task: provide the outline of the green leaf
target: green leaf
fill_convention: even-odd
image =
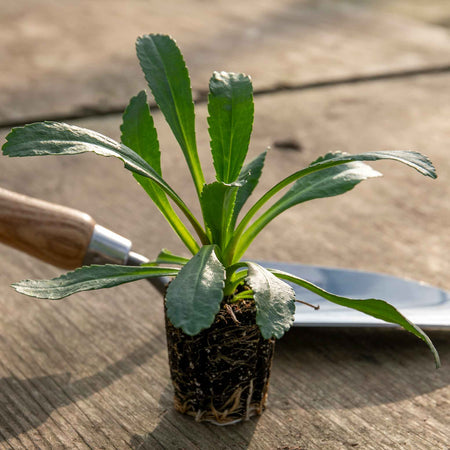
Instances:
[[[310,167],[333,164],[337,162],[342,163],[353,161],[366,161],[389,160],[393,160],[404,164],[415,169],[424,176],[428,176],[434,179],[437,178],[436,170],[429,159],[424,155],[420,153],[411,151],[377,151],[375,152],[370,152],[354,155],[342,152],[329,153],[310,164]]]
[[[127,169],[151,179],[173,196],[178,197],[174,192],[153,168],[140,156],[128,147],[94,131],[68,124],[53,122],[40,122],[13,129],[6,137],[6,142],[3,146],[3,154],[14,157],[53,155],[70,155],[88,152],[92,152],[107,157],[117,157],[123,161]]]
[[[211,143],[211,148],[217,180],[226,183],[232,183],[237,179],[247,154],[252,128],[254,111],[251,80],[247,75],[223,72],[214,72],[209,84],[208,120]]]
[[[173,254],[173,253],[166,249],[162,249],[158,256],[156,260],[156,263],[161,264],[172,264],[185,265],[189,260],[186,258],[176,255]]]
[[[265,160],[267,153],[267,149],[242,168],[237,181],[241,184],[238,190],[235,203],[232,220],[229,228],[234,228],[239,213],[257,185],[263,169]]]
[[[124,145],[130,148],[138,154],[161,176],[160,151],[157,134],[147,101],[147,97],[145,91],[141,91],[136,96],[131,98],[129,103],[123,115],[123,121],[120,128],[122,133],[121,139]]]
[[[161,169],[159,143],[157,138],[157,134],[147,101],[147,97],[145,91],[141,91],[138,95],[132,98],[123,115],[123,121],[121,127],[121,140],[123,144],[130,148],[143,158],[155,171],[161,177]],[[176,214],[162,189],[150,179],[137,174],[132,174],[135,178],[144,189],[169,223],[190,251],[194,254],[199,251],[199,246],[186,227]]]
[[[233,210],[237,191],[239,187],[235,185],[231,185],[220,182],[215,182],[204,186],[201,197],[201,204],[206,227],[210,230],[212,238],[212,243],[217,244],[221,249],[226,244],[231,217]]]
[[[232,255],[231,262],[239,260],[240,256],[236,257],[235,250],[246,228],[254,216],[262,207],[268,201],[284,188],[297,180],[310,174],[316,172],[332,167],[350,162],[359,161],[394,160],[405,164],[415,169],[420,173],[426,176],[433,178],[437,177],[435,169],[427,157],[419,153],[410,151],[381,151],[379,152],[371,152],[354,155],[340,152],[336,153],[330,153],[316,160],[309,166],[296,172],[279,182],[263,195],[250,209],[246,214],[236,229],[232,239],[226,250],[226,255]],[[240,255],[244,254],[241,250]]]
[[[183,57],[174,40],[166,35],[153,34],[143,36],[138,38],[136,44],[137,55],[147,82],[160,109],[164,115],[182,150],[192,175],[198,193],[200,194],[204,183],[204,179],[197,151],[195,131],[195,117],[189,75]]]
[[[399,325],[424,341],[433,353],[437,367],[440,367],[440,359],[437,351],[430,339],[422,330],[407,319],[394,307],[385,301],[376,299],[352,299],[335,295],[326,291],[307,281],[284,272],[276,270],[270,270],[277,277],[292,282],[320,296],[333,303],[360,311],[361,312],[390,323]]]
[[[381,176],[381,174],[362,162],[351,162],[345,164],[328,168],[321,171],[310,174],[297,180],[285,195],[278,200],[269,210],[271,216],[275,217],[287,209],[298,204],[309,200],[340,195],[352,189],[363,180]]]
[[[183,330],[187,335],[195,335],[212,324],[216,315],[220,309],[223,293],[225,274],[225,269],[217,258],[214,251],[215,245],[208,245],[201,248],[199,252],[181,269],[178,275],[169,285],[166,296],[167,316],[174,326]]]
[[[169,276],[176,276],[179,269],[143,266],[103,265],[93,265],[91,266],[84,266],[61,276],[50,280],[25,280],[12,285],[16,291],[33,297],[51,299],[55,300],[63,298],[78,292],[112,287],[122,284],[146,278]]]
[[[94,131],[67,124],[54,122],[40,122],[13,129],[6,137],[6,142],[3,146],[3,153],[8,156],[17,157],[52,155],[69,155],[92,152],[102,156],[120,158],[124,163],[126,168],[135,173],[149,178],[164,190],[184,213],[202,240],[207,243],[207,239],[200,225],[183,201],[152,167],[140,156],[128,147]]]
[[[289,191],[275,203],[250,226],[242,236],[237,248],[237,257],[240,258],[253,240],[268,223],[283,212],[291,207],[303,202],[314,199],[334,196],[342,194],[350,190],[362,181],[369,178],[381,176],[381,174],[362,162],[351,162],[327,168],[318,172],[311,173],[297,180]]]
[[[256,320],[262,334],[265,339],[273,338],[281,338],[284,334],[292,325],[294,321],[295,307],[295,292],[289,285],[281,281],[270,272],[256,263],[246,262],[248,269],[248,274],[246,281],[253,291],[257,311]]]

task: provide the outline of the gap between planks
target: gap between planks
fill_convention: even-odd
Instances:
[[[278,84],[272,87],[258,89],[253,92],[254,96],[276,94],[287,91],[298,91],[311,90],[346,85],[368,83],[380,81],[407,78],[426,75],[431,76],[446,73],[450,73],[450,63],[445,65],[382,73],[333,79],[297,84],[290,84],[286,83]],[[20,120],[13,120],[0,122],[0,129],[22,126],[27,123],[46,121],[69,121],[122,114],[127,105],[110,106],[103,108],[96,105],[92,105],[80,110],[76,110],[68,114],[53,115],[52,117],[31,116]],[[207,103],[208,91],[198,89],[194,91],[194,102],[197,104]],[[157,106],[153,104],[149,106],[151,110],[156,110]]]

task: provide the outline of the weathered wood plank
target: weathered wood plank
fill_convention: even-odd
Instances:
[[[225,428],[197,424],[172,410],[160,295],[145,281],[104,291],[84,293],[63,302],[36,301],[15,294],[7,285],[17,279],[52,276],[59,271],[1,246],[2,270],[0,274],[0,448],[201,448],[404,449],[447,449],[450,408],[450,373],[446,370],[434,371],[431,355],[423,344],[408,334],[395,330],[295,329],[278,343],[267,411],[260,419]],[[449,84],[448,76],[438,75],[257,97],[256,120],[251,152],[255,154],[277,139],[292,138],[302,143],[302,151],[272,150],[261,187],[269,187],[296,166],[302,166],[328,150],[358,151],[393,148],[415,148],[428,154],[435,163],[441,178],[430,181],[403,167],[387,163],[377,165],[387,179],[368,182],[340,198],[318,201],[293,210],[271,226],[248,254],[255,258],[303,262],[387,272],[427,281],[450,290],[448,276],[450,163],[447,157],[449,103],[444,94]],[[0,159],[1,186],[87,211],[101,223],[131,238],[140,252],[153,256],[163,245],[174,251],[183,251],[132,179],[119,162],[85,155],[71,158]],[[190,201],[194,200],[181,156],[158,114],[156,118],[163,150],[164,169],[175,188]],[[118,138],[119,117],[78,122]],[[445,366],[450,358],[450,338],[447,332],[431,332]],[[207,156],[206,114],[204,105],[198,109],[199,140],[203,161]]]
[[[381,11],[412,18],[416,20],[440,26],[447,29],[450,25],[450,8],[448,2],[445,0],[429,0],[425,2],[418,0],[395,0],[387,2],[381,2],[374,0],[365,1],[365,6],[370,6],[376,11]]]
[[[400,71],[449,64],[450,37],[444,28],[381,12],[382,7],[354,2],[316,2],[281,0],[274,2],[266,0],[202,2],[193,0],[184,2],[169,0],[155,4],[136,0],[128,1],[126,6],[119,0],[63,2],[56,0],[41,0],[39,4],[25,0],[18,0],[2,7],[0,34],[2,70],[0,77],[0,122],[31,120],[36,117],[50,118],[59,115],[79,114],[121,108],[144,86],[133,48],[136,35],[153,32],[170,33],[179,41],[191,71],[194,89],[205,90],[212,70],[228,70],[252,74],[257,89],[285,85],[315,82],[319,80],[371,75],[392,71]]]

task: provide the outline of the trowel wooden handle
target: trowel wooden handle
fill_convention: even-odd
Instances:
[[[76,210],[32,198],[5,190],[0,188],[0,242],[25,252],[46,262],[61,268],[74,269],[82,265],[94,231],[95,222],[89,215]]]

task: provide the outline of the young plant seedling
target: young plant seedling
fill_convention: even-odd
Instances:
[[[205,182],[196,144],[194,107],[188,72],[181,53],[176,44],[169,36],[156,34],[139,37],[136,44],[138,58],[150,90],[180,146],[193,180],[201,207],[202,217],[197,218],[162,176],[158,138],[144,90],[132,98],[123,115],[121,143],[93,131],[62,123],[49,122],[33,123],[11,131],[3,148],[4,155],[17,157],[39,155],[70,155],[87,152],[120,158],[150,197],[192,256],[189,260],[163,250],[154,262],[138,267],[112,265],[83,267],[51,280],[23,281],[13,285],[18,292],[39,298],[60,299],[77,292],[114,286],[144,278],[167,276],[174,277],[166,292],[167,317],[175,328],[180,328],[187,336],[193,336],[210,327],[223,303],[231,305],[244,301],[254,301],[256,308],[256,322],[264,339],[281,338],[294,322],[295,292],[286,281],[303,287],[331,302],[360,311],[387,322],[397,324],[427,343],[439,367],[438,354],[428,336],[387,302],[379,299],[351,299],[335,295],[291,274],[265,268],[256,263],[243,260],[244,254],[257,235],[274,219],[291,207],[310,200],[340,195],[350,190],[362,181],[381,175],[365,163],[380,160],[393,160],[404,164],[431,178],[436,178],[436,172],[430,161],[422,154],[410,151],[385,151],[356,154],[328,153],[279,182],[253,203],[245,214],[240,214],[260,179],[266,156],[265,151],[249,162],[245,162],[252,130],[254,108],[251,79],[243,74],[215,72],[209,82],[208,119],[212,158],[216,174],[215,182]],[[283,195],[268,207],[267,202],[282,191]],[[192,226],[193,234],[181,219],[180,214]]]

